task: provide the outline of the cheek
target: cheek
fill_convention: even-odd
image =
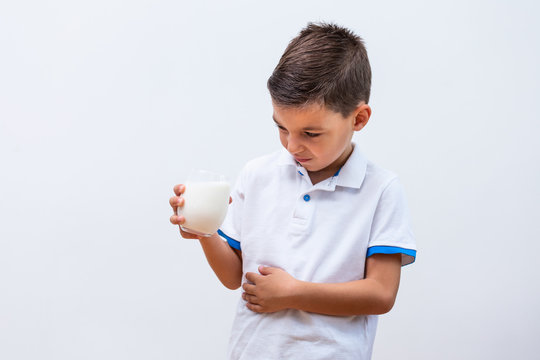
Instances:
[[[330,162],[334,160],[334,154],[338,152],[337,148],[341,145],[329,139],[324,139],[324,141],[318,141],[311,145],[310,150],[320,161],[325,162]]]
[[[279,134],[281,144],[286,148],[287,148],[287,136],[281,132]]]

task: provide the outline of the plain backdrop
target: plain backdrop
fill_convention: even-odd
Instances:
[[[274,1],[265,3],[249,1],[5,1],[0,5],[0,359],[224,359],[239,290],[230,292],[216,280],[197,242],[180,238],[178,228],[168,223],[172,211],[168,203],[174,185],[183,182],[192,168],[203,168],[226,174],[233,182],[246,161],[280,148],[266,82],[288,42],[310,21],[328,21],[348,27],[365,39],[373,72],[372,117],[366,128],[354,136],[361,150],[370,160],[398,174],[405,187],[418,246],[417,262],[404,268],[396,306],[380,318],[373,359],[537,359],[540,292],[537,266],[540,249],[540,129],[537,105],[540,98],[540,7],[536,1]]]

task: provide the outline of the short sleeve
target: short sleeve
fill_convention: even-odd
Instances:
[[[242,232],[242,212],[244,205],[244,180],[243,178],[245,171],[242,171],[231,191],[232,202],[229,206],[225,219],[217,233],[233,248],[241,250],[240,240]]]
[[[368,248],[367,257],[378,253],[387,254],[393,254],[398,253],[402,254],[402,265],[407,265],[413,263],[416,257],[416,249],[415,238],[411,228],[409,212],[403,188],[398,178],[393,178],[382,193],[377,206],[372,224],[372,226]]]

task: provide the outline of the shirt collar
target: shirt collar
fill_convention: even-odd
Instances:
[[[362,184],[366,174],[367,166],[367,160],[360,151],[357,145],[353,141],[353,150],[346,162],[342,167],[337,177],[337,181],[336,185],[339,186],[354,188],[360,188]]]
[[[344,165],[339,169],[338,174],[334,176],[336,179],[336,186],[355,188],[360,188],[366,175],[367,164],[367,160],[360,151],[357,145],[353,141],[353,150],[351,154]],[[296,168],[301,167],[286,149],[282,148],[281,153],[278,159],[278,165],[283,166],[290,165]]]

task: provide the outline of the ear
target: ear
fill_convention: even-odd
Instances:
[[[371,110],[370,106],[362,102],[353,112],[354,116],[354,120],[353,127],[354,131],[359,131],[366,126],[370,118],[372,110]]]

